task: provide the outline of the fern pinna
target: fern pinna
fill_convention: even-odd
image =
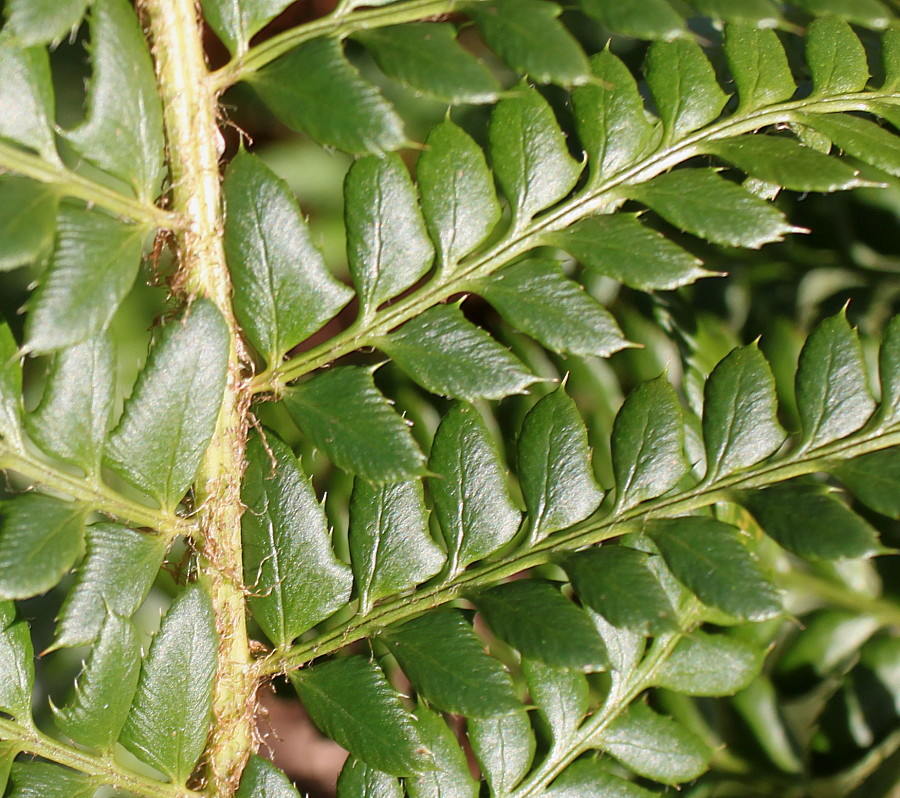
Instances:
[[[703,287],[804,256],[801,244],[756,250],[802,231],[792,193],[895,191],[900,170],[900,30],[894,0],[582,0],[566,10],[547,0],[341,0],[328,14],[300,23],[284,0],[77,0],[6,0],[0,46],[0,261],[9,325],[0,326],[0,464],[7,478],[0,516],[0,792],[9,796],[297,797],[288,776],[257,753],[257,688],[290,685],[317,727],[350,753],[336,786],[339,798],[653,796],[679,784],[687,795],[889,795],[896,782],[900,606],[880,583],[900,512],[900,323],[894,318],[896,259],[854,242],[848,256],[868,267],[846,284],[871,290],[873,312],[861,337],[842,308],[826,312],[805,341],[779,346],[701,311]],[[343,183],[344,264],[327,259],[291,188],[247,140],[228,146],[219,130],[232,96],[269,112],[316,144],[354,156]],[[136,379],[123,334],[151,238],[158,241],[146,277],[168,269],[170,295]],[[90,74],[82,120],[73,122],[61,70],[73,52],[66,39],[88,42]],[[404,116],[424,95],[442,108],[419,143]],[[215,37],[229,55],[211,70],[205,49]],[[800,676],[802,713],[782,711]],[[148,609],[166,608],[149,646]],[[871,694],[891,696],[873,715]]]

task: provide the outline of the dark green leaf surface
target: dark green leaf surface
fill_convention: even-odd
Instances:
[[[848,24],[832,17],[813,20],[809,27],[806,44],[806,57],[812,77],[813,85],[812,96],[828,96],[861,91],[869,80],[869,72],[865,50],[861,42]]]
[[[659,634],[672,628],[676,613],[653,572],[647,565],[649,554],[619,545],[586,550],[567,558],[562,564],[582,602],[597,611],[608,621],[618,627],[637,630],[649,634]]]
[[[44,394],[39,405],[26,419],[29,436],[44,452],[77,466],[86,473],[96,478],[99,474],[103,448],[109,429],[114,403],[115,353],[114,344],[110,335],[104,334],[58,352],[55,356],[46,380]]]
[[[882,35],[882,58],[885,74],[885,79],[881,89],[885,91],[896,90],[900,85],[900,28],[888,28]]]
[[[754,196],[739,186],[717,175],[713,170],[694,168],[674,171],[660,176],[646,184],[629,189],[630,196],[645,204],[679,229],[718,244],[758,249],[765,244],[782,240],[786,234],[795,231],[780,211],[771,204]]]
[[[559,6],[545,0],[502,0],[493,3],[479,2],[466,7],[466,13],[473,18],[488,45],[518,72],[528,74],[538,82],[565,85],[585,82],[589,75],[589,64],[579,44],[556,18],[560,12]]]
[[[641,659],[645,650],[647,641],[641,632],[612,625],[603,616],[588,608],[589,613],[606,645],[614,678],[620,682],[624,678],[630,675]],[[651,567],[658,579],[660,569]]]
[[[696,629],[688,636],[679,641],[672,653],[655,673],[653,680],[656,685],[688,695],[703,696],[716,696],[731,695],[747,686],[759,673],[766,651],[741,640],[721,634],[709,634]]]
[[[595,759],[579,759],[565,769],[559,777],[553,781],[550,788],[542,794],[542,798],[655,798],[660,794],[651,792],[609,772],[607,768]]]
[[[58,42],[67,36],[80,21],[90,0],[8,0],[5,4],[5,13],[7,20],[6,30],[13,36],[16,42],[25,45],[45,44]]]
[[[690,37],[673,41],[653,43],[649,49],[645,66],[646,79],[669,140],[676,140],[716,120],[728,99],[719,85],[713,68],[700,46]]]
[[[796,396],[802,428],[801,446],[805,449],[812,449],[839,439],[857,430],[864,425],[875,409],[875,402],[870,393],[863,354],[858,335],[849,325],[845,312],[824,320],[810,335],[801,351],[796,379]]]
[[[641,224],[635,214],[619,213],[588,218],[576,223],[565,231],[548,237],[548,243],[561,247],[588,268],[635,288],[646,291],[669,290],[692,283],[699,279],[713,274],[702,268],[701,261],[659,233]]]
[[[0,272],[12,269],[39,261],[49,254],[54,240],[59,194],[56,187],[13,176],[5,176],[0,179]]]
[[[242,500],[247,509],[242,518],[242,537],[244,548],[244,582],[252,591],[248,601],[254,617],[271,641],[278,646],[285,646],[302,633],[335,612],[349,600],[352,583],[351,569],[337,559],[332,549],[328,521],[308,479],[290,449],[271,432],[266,432],[264,441],[255,435],[248,445],[248,464],[242,488]]]
[[[606,357],[628,345],[612,315],[607,311],[576,282],[565,277],[558,262],[549,260],[529,259],[505,268],[485,281],[480,292],[489,303],[496,308],[508,323],[531,336],[553,351],[588,356]]]
[[[481,398],[500,399],[513,394],[524,393],[526,388],[538,380],[518,359],[481,329],[468,322],[457,304],[433,306],[380,341],[378,347],[390,356],[413,380],[432,393],[453,398],[469,401]]]
[[[794,94],[796,87],[784,48],[774,31],[746,24],[738,23],[727,26],[724,47],[729,69],[735,84],[742,111],[748,111],[789,100]]]
[[[256,755],[251,755],[242,774],[239,788],[235,794],[235,798],[299,798],[299,794],[286,775],[268,760]],[[363,794],[362,798],[377,798],[374,796],[367,796]]]
[[[226,255],[234,286],[234,309],[242,328],[251,342],[271,366],[276,366],[287,351],[317,330],[337,313],[352,298],[352,291],[338,281],[329,273],[322,256],[312,243],[309,231],[295,199],[288,186],[256,157],[242,150],[230,163],[223,186],[226,209],[224,243]]]
[[[704,146],[705,150],[724,159],[755,178],[796,191],[830,192],[858,187],[867,183],[858,177],[858,172],[835,158],[824,155],[789,138],[768,135],[751,134],[729,139],[716,140]],[[895,137],[882,131],[893,142]]]
[[[346,760],[337,782],[337,798],[403,798],[404,792],[397,777],[376,770],[351,756]],[[249,794],[246,798],[255,798]]]
[[[566,394],[564,385],[557,390],[540,400],[526,416],[518,442],[517,472],[529,515],[530,539],[535,542],[558,530],[572,525],[586,518],[599,506],[603,493],[594,479],[587,430],[573,400]]]
[[[434,256],[434,248],[426,231],[416,192],[407,170],[399,156],[390,155],[382,157],[370,156],[357,160],[348,171],[344,187],[344,213],[349,267],[360,299],[361,313],[364,317],[374,312],[380,304],[410,287],[430,269]]]
[[[465,754],[459,744],[453,731],[449,728],[440,714],[430,710],[421,700],[415,709],[415,723],[424,747],[430,752],[434,765],[433,769],[424,770],[412,777],[404,781],[409,798],[478,798],[479,786],[472,778]]]
[[[639,775],[667,784],[673,785],[696,778],[707,769],[711,752],[699,737],[670,718],[659,715],[642,703],[634,703],[626,713],[614,721],[602,734],[600,747]]]
[[[459,404],[453,406],[442,421],[436,433],[429,462],[429,470],[437,476],[428,483],[448,553],[450,575],[498,550],[513,539],[520,525],[521,515],[510,498],[505,468],[483,420],[474,407]]]
[[[670,40],[687,34],[684,20],[666,0],[633,0],[625,4],[617,0],[579,0],[579,4],[584,12],[605,24],[610,30],[623,35],[644,39],[655,39]]]
[[[804,7],[814,14],[822,16],[831,15],[853,22],[877,28],[885,28],[892,19],[891,13],[881,0],[795,0],[795,4]]]
[[[879,362],[882,393],[880,407],[878,413],[879,421],[886,424],[900,419],[900,317],[895,317],[888,326],[880,352]]]
[[[707,479],[711,480],[758,463],[775,452],[784,441],[785,435],[777,419],[777,401],[774,378],[768,363],[756,344],[734,350],[715,367],[705,385],[703,420],[703,435],[707,460]]]
[[[368,766],[393,775],[408,776],[430,767],[412,717],[377,665],[361,656],[346,656],[289,675],[310,717],[323,732]]]
[[[681,409],[673,389],[663,375],[654,380],[644,383],[629,395],[616,417],[612,433],[612,454],[616,488],[616,508],[623,510],[650,498],[655,498],[675,486],[686,470],[684,451],[684,435]]]
[[[49,267],[34,295],[33,306],[26,323],[26,347],[30,352],[45,353],[81,342],[99,334],[106,329],[120,304],[132,287],[139,268],[146,229],[139,226],[126,224],[104,214],[73,207],[64,207],[59,214],[57,242]]]
[[[809,124],[827,136],[842,150],[895,176],[900,176],[900,144],[896,135],[881,127],[874,122],[846,114],[822,115],[807,120]]]
[[[850,490],[857,499],[875,511],[892,518],[900,519],[900,448],[892,447],[879,452],[870,453],[840,464],[833,472]]]
[[[516,712],[483,718],[471,718],[467,720],[467,735],[484,777],[490,787],[492,795],[500,796],[508,794],[528,772],[534,757],[536,744],[527,712],[522,708]]]
[[[522,663],[522,670],[532,699],[549,726],[557,746],[569,738],[582,723],[589,707],[590,693],[588,682],[585,676],[580,672],[551,666],[541,662],[525,659]]]
[[[134,701],[119,742],[140,759],[170,776],[177,784],[183,784],[191,774],[205,747],[210,726],[213,682],[216,671],[218,637],[216,632],[212,607],[203,587],[196,585],[184,590],[171,605],[144,661]]]
[[[416,586],[438,573],[446,557],[430,535],[421,480],[376,485],[357,478],[350,501],[349,544],[352,566],[359,603],[359,614],[368,614],[375,600]]]
[[[47,51],[39,47],[21,48],[7,41],[0,43],[0,72],[4,77],[0,90],[0,137],[35,150],[46,160],[52,163],[59,162],[53,132],[55,111],[52,79]],[[21,14],[25,12],[24,3],[13,5],[6,3],[7,14]],[[12,18],[3,31],[9,31],[13,25]],[[25,4],[36,5],[32,0],[25,0]]]
[[[97,166],[131,185],[138,199],[152,201],[158,195],[163,175],[164,142],[162,108],[148,48],[131,3],[126,0],[92,0],[90,18],[92,77],[89,87],[87,116],[79,126],[65,134],[75,150]]]
[[[408,426],[392,408],[390,402],[376,389],[371,369],[355,367],[337,367],[321,373],[310,380],[293,387],[286,392],[285,405],[291,416],[306,436],[330,458],[335,465],[370,481],[381,482],[408,479],[421,473],[424,465],[424,457],[413,438]]]
[[[416,92],[420,92],[452,105],[460,103],[488,103],[494,100],[501,88],[499,82],[485,65],[456,42],[456,27],[445,23],[424,22],[386,27],[358,33],[354,37],[365,45],[380,68],[390,77]]]
[[[90,748],[108,751],[115,745],[129,712],[138,682],[141,664],[141,652],[138,632],[129,620],[109,614],[75,684],[73,694],[61,709],[55,709],[54,718],[57,727],[71,740]]]
[[[754,515],[765,532],[788,550],[804,558],[828,560],[871,556],[881,551],[877,531],[868,523],[822,486],[789,482],[765,489],[745,493],[741,500]]]
[[[15,604],[8,601],[0,601],[0,673],[4,673],[4,678],[0,680],[0,710],[10,715],[23,725],[31,725],[31,710],[34,679],[34,655],[28,625],[25,621],[16,620]]]
[[[608,663],[605,647],[590,619],[580,608],[563,596],[551,583],[537,579],[522,579],[507,583],[478,594],[472,599],[486,621],[496,634],[521,652],[524,657],[535,659],[554,666],[590,672],[604,669]]]
[[[43,593],[56,585],[73,564],[81,550],[83,526],[88,511],[83,507],[38,493],[26,493],[0,503],[0,598],[26,598]]]
[[[253,35],[291,3],[291,0],[201,0],[205,20],[234,56],[246,51],[249,42]],[[268,795],[261,795],[260,798],[268,798]]]
[[[108,441],[105,461],[107,466],[131,483],[156,499],[163,508],[172,510],[179,503],[192,482],[214,430],[225,386],[229,339],[227,327],[217,308],[208,300],[200,299],[191,306],[183,319],[168,324],[151,350],[146,365],[140,374],[131,397],[126,401],[123,415]]]
[[[97,791],[97,782],[88,775],[46,762],[36,762],[22,761],[13,763],[10,773],[11,788],[6,798],[90,798]]]
[[[7,443],[19,449],[23,448],[21,414],[22,374],[20,360],[17,355],[18,346],[7,324],[0,321],[0,435]]]
[[[678,518],[654,520],[648,523],[647,532],[659,548],[673,574],[705,603],[735,617],[751,620],[763,620],[778,615],[782,609],[777,592],[763,574],[758,564],[741,541],[742,535],[736,528],[712,518],[696,516],[686,516]]]
[[[421,202],[427,226],[437,247],[441,265],[451,267],[482,242],[487,237],[499,220],[501,211],[496,195],[492,176],[487,166],[483,152],[469,135],[447,119],[432,130],[425,142],[426,148],[417,162],[417,176],[421,193]]]
[[[499,183],[513,210],[518,223],[524,223],[540,211],[566,196],[575,185],[583,167],[569,155],[564,135],[549,104],[535,89],[522,85],[515,95],[498,103],[492,112],[488,133],[492,163]]]
[[[765,29],[773,27],[780,21],[780,14],[771,0],[692,0],[691,5],[699,12],[718,20],[752,22]]]
[[[509,676],[497,660],[485,654],[483,644],[460,612],[450,609],[438,609],[397,627],[384,631],[379,638],[384,641],[419,694],[436,707],[447,712],[469,716],[486,717],[513,711],[520,707]]]
[[[657,129],[648,116],[634,77],[624,63],[607,49],[591,59],[592,72],[599,82],[577,87],[572,91],[572,101],[579,137],[586,153],[593,178],[597,180],[615,174],[635,161],[646,152],[654,141]],[[617,7],[624,8],[621,3],[617,3]]]
[[[85,531],[86,555],[79,567],[73,584],[60,611],[53,648],[91,644],[99,634],[109,611],[123,618],[129,618],[138,610],[149,592],[162,562],[168,543],[163,536],[133,530],[115,523],[103,522],[89,525]]]
[[[252,84],[266,103],[283,122],[293,129],[304,132],[321,144],[357,154],[386,152],[399,148],[405,143],[402,121],[376,88],[361,78],[357,70],[345,57],[339,39],[322,36],[300,45],[252,76]]]

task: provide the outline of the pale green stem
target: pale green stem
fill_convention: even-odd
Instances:
[[[240,484],[243,471],[250,396],[243,375],[244,349],[231,304],[231,283],[222,245],[223,220],[218,143],[222,140],[217,126],[217,94],[210,78],[203,49],[203,29],[194,0],[142,0],[150,26],[159,87],[163,102],[175,210],[186,222],[178,237],[179,255],[178,287],[187,297],[206,296],[215,303],[229,326],[231,343],[226,387],[215,433],[199,470],[195,490],[199,511],[202,578],[213,604],[219,641],[213,700],[213,726],[206,753],[208,795],[227,798],[237,789],[243,767],[256,745],[255,730],[257,672],[250,654],[246,628],[246,611],[242,561]]]
[[[795,101],[732,117],[694,133],[598,183],[591,183],[581,192],[522,228],[512,229],[486,252],[472,257],[455,268],[441,271],[418,291],[375,314],[368,325],[356,324],[320,345],[258,375],[253,382],[254,393],[269,391],[277,393],[289,382],[327,365],[337,359],[362,348],[378,346],[379,341],[393,329],[452,296],[475,288],[479,282],[516,258],[545,243],[548,235],[565,229],[580,219],[615,207],[627,194],[627,185],[643,183],[683,162],[703,153],[708,142],[749,133],[760,128],[792,122],[800,113],[833,113],[866,110],[871,101],[900,101],[900,95],[875,92],[866,92],[820,99]]]
[[[66,196],[82,200],[90,206],[100,207],[118,216],[161,229],[177,230],[181,223],[176,214],[127,196],[58,165],[53,164],[36,155],[28,153],[4,142],[0,142],[0,169],[16,173],[40,182],[54,185]]]
[[[40,459],[27,453],[6,449],[0,440],[0,470],[12,470],[30,481],[70,497],[77,502],[129,525],[150,528],[170,538],[191,533],[195,526],[192,521],[146,506],[124,496],[98,480],[92,480],[67,473]]]
[[[778,586],[787,590],[806,593],[817,597],[827,604],[849,610],[857,614],[870,616],[879,622],[883,627],[892,627],[900,630],[900,605],[893,601],[885,598],[875,598],[861,594],[835,582],[798,568],[793,568],[788,571],[776,573],[773,580]]]
[[[358,31],[369,30],[451,14],[461,5],[460,0],[413,0],[405,3],[373,8],[343,14],[341,3],[334,13],[274,36],[233,59],[227,64],[212,74],[212,85],[219,92],[248,77],[285,53],[303,43],[321,36],[344,37]],[[467,5],[484,0],[467,0]]]
[[[8,719],[0,718],[0,739],[11,742],[22,751],[71,768],[94,778],[99,783],[109,785],[118,790],[123,790],[143,798],[200,798],[200,794],[184,787],[162,782],[136,773],[123,767],[110,755],[91,754],[59,743],[33,728],[26,728]]]
[[[648,501],[619,514],[607,517],[602,511],[583,522],[554,534],[530,548],[518,551],[501,560],[483,563],[464,572],[449,582],[420,588],[416,593],[388,600],[377,606],[365,618],[355,617],[342,626],[328,631],[294,647],[287,652],[277,652],[260,662],[262,672],[274,674],[297,668],[318,657],[334,652],[351,643],[371,636],[381,629],[408,619],[425,611],[499,583],[520,572],[552,561],[565,553],[574,552],[639,529],[645,520],[654,517],[672,517],[690,513],[722,501],[732,500],[737,492],[755,490],[801,476],[824,471],[828,463],[846,460],[868,453],[900,445],[900,428],[895,424],[887,429],[864,430],[845,439],[796,456],[789,455],[678,493]]]
[[[654,640],[651,649],[634,671],[630,673],[621,685],[615,685],[603,706],[596,712],[562,745],[553,747],[539,767],[530,774],[529,778],[508,794],[507,798],[528,798],[528,796],[543,795],[547,787],[569,764],[586,751],[596,749],[604,731],[623,713],[640,693],[652,686],[657,671],[668,658],[686,632],[678,632],[664,635]],[[691,619],[684,619],[684,626],[686,630],[695,622]]]

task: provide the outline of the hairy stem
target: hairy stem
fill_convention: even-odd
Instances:
[[[890,428],[866,430],[813,451],[779,458],[672,495],[646,501],[625,512],[609,515],[601,510],[586,521],[553,534],[533,547],[521,549],[502,559],[483,563],[464,572],[448,582],[423,586],[415,594],[397,597],[377,606],[367,616],[354,618],[341,626],[323,633],[285,652],[277,652],[260,663],[263,672],[274,674],[300,667],[316,658],[333,652],[353,642],[363,639],[392,624],[399,623],[432,608],[471,594],[523,571],[552,561],[564,553],[576,551],[639,529],[644,521],[652,517],[684,515],[732,498],[739,492],[758,489],[804,475],[824,471],[829,463],[845,460],[900,444],[900,429],[896,424]]]
[[[188,298],[201,295],[214,301],[229,326],[231,341],[227,385],[216,430],[200,469],[195,489],[199,507],[202,578],[211,595],[219,638],[218,662],[213,701],[214,725],[207,751],[207,792],[217,798],[228,798],[236,790],[244,764],[256,746],[254,733],[256,670],[249,654],[242,570],[240,483],[243,471],[250,394],[243,376],[245,352],[231,305],[231,285],[222,243],[223,223],[219,163],[216,93],[207,67],[202,42],[202,27],[194,0],[142,0],[150,23],[159,86],[163,101],[175,210],[186,222],[178,237],[180,268],[178,286]]]
[[[176,214],[127,196],[58,165],[4,142],[0,142],[0,170],[12,172],[28,177],[40,182],[55,185],[63,195],[85,201],[90,206],[100,207],[118,216],[162,229],[177,230],[181,223]]]
[[[110,755],[92,754],[57,742],[33,728],[27,728],[5,718],[0,718],[0,738],[10,742],[19,750],[71,768],[93,777],[99,782],[144,798],[199,798],[200,794],[181,786],[165,783],[124,768]]]

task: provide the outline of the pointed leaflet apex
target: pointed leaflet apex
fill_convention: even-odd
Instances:
[[[339,312],[352,297],[352,291],[334,278],[329,272],[322,256],[314,246],[297,202],[286,183],[280,179],[256,156],[241,150],[229,164],[223,186],[226,209],[224,239],[225,252],[234,287],[234,307],[237,318],[250,341],[271,367],[277,366],[287,351],[308,337]]]
[[[572,399],[566,394],[564,385],[540,400],[526,416],[518,443],[518,474],[529,515],[531,542],[537,542],[553,532],[572,525],[587,518],[599,505],[603,495],[594,478],[586,428]]]
[[[712,122],[718,118],[728,98],[719,85],[713,68],[700,46],[692,39],[685,38],[667,42],[655,42],[649,48],[645,67],[646,79],[669,140],[676,140]]]
[[[539,93],[526,85],[519,88],[515,95],[498,103],[492,113],[489,128],[491,158],[497,178],[514,212],[518,223],[525,223],[537,213],[566,196],[574,186],[583,167],[570,156],[564,136],[549,105]]]
[[[411,286],[429,270],[434,256],[434,248],[426,232],[416,192],[405,166],[399,156],[392,154],[384,157],[369,156],[357,160],[348,171],[344,186],[348,260],[351,273],[357,287],[363,318],[373,313],[382,302],[395,296]]]
[[[876,407],[870,392],[864,358],[858,335],[850,326],[846,318],[846,311],[825,319],[808,338],[801,353],[796,378],[796,396],[802,427],[801,448],[812,449],[843,437],[863,427]]]
[[[428,516],[421,481],[391,483],[380,486],[356,479],[350,501],[349,544],[361,615],[366,615],[375,600],[416,586],[438,573],[445,559],[445,555],[428,533]]]
[[[185,784],[205,748],[211,719],[213,682],[216,671],[218,638],[211,604],[205,588],[199,584],[184,590],[175,600],[167,612],[144,660],[135,698],[118,742],[138,758],[167,774],[178,784]]]
[[[429,488],[448,552],[448,576],[452,577],[468,565],[490,555],[512,540],[519,527],[521,515],[510,498],[505,469],[487,427],[476,409],[470,405],[457,404],[446,414],[435,435],[428,468],[438,476],[430,480]]]
[[[106,465],[132,484],[157,500],[163,509],[173,510],[181,500],[193,480],[214,431],[225,387],[229,342],[228,329],[218,309],[207,299],[199,299],[191,306],[182,320],[170,322],[162,331],[125,407],[120,421],[108,440],[105,459]]]
[[[487,166],[483,152],[470,136],[448,119],[431,130],[426,141],[426,147],[419,158],[417,166],[417,175],[420,187],[422,208],[428,230],[437,247],[440,263],[443,268],[451,268],[485,239],[500,219],[501,210],[497,199],[492,176]]]
[[[248,510],[242,515],[242,537],[244,548],[244,582],[252,592],[249,601],[253,616],[276,646],[287,646],[298,636],[342,607],[349,599],[352,583],[351,570],[337,559],[332,549],[327,519],[310,483],[290,449],[271,432],[265,432],[265,442],[256,434],[250,439],[247,452],[248,464],[241,497]]]
[[[423,312],[396,331],[383,338],[378,344],[379,348],[388,353],[409,376],[429,392],[470,402],[480,398],[497,399],[524,392],[529,385],[539,381],[521,361],[484,331],[467,321],[457,304],[435,305]]]
[[[289,389],[285,397],[285,405],[290,415],[306,436],[339,467],[372,482],[389,482],[409,479],[423,473],[424,458],[410,431],[408,423],[393,410],[390,403],[376,387],[371,369],[352,366],[340,366],[323,372]]]

